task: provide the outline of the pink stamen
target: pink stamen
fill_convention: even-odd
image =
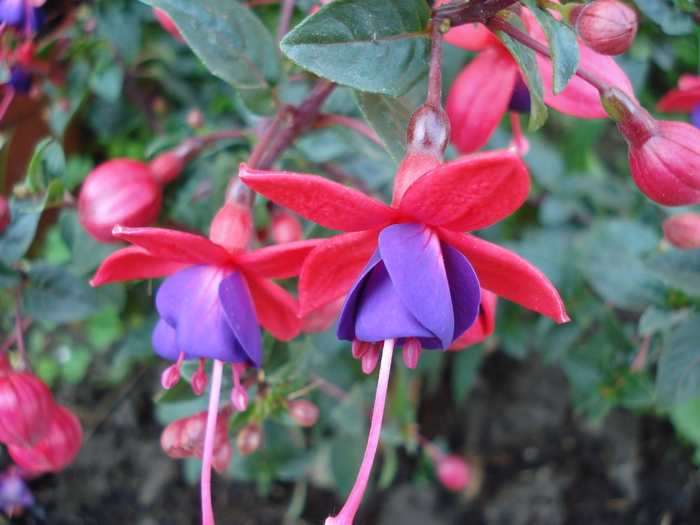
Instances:
[[[523,156],[527,154],[530,148],[529,142],[523,133],[520,121],[519,115],[516,111],[511,111],[510,114],[511,125],[513,136],[510,146],[518,155]]]
[[[351,525],[358,509],[365,491],[376,453],[380,435],[390,373],[394,343],[394,339],[384,340],[384,344],[371,423],[366,451],[354,486],[344,506],[336,517],[328,517],[324,525]]]
[[[378,347],[371,343],[366,353],[362,357],[362,369],[364,373],[368,374],[372,372],[375,368],[379,360],[379,351]]]
[[[420,342],[415,338],[411,337],[406,339],[402,349],[403,357],[405,363],[408,368],[415,369],[417,365],[419,359],[422,352],[422,348]]]
[[[169,367],[165,369],[161,377],[161,383],[164,389],[168,389],[172,388],[176,385],[180,378],[181,374],[181,367],[184,359],[185,353],[180,351],[177,362]]]
[[[200,395],[206,387],[208,380],[206,373],[204,369],[205,363],[205,359],[200,357],[199,362],[199,366],[198,370],[194,373],[192,377],[191,384],[193,390],[196,395]]]
[[[212,383],[210,394],[206,426],[201,477],[202,525],[215,525],[211,496],[211,468],[214,445],[219,402],[223,371],[223,362],[218,360],[214,360],[212,375]]]
[[[231,392],[230,399],[232,404],[237,411],[242,412],[247,409],[248,401],[248,395],[246,390],[241,386],[240,376],[245,372],[246,368],[245,363],[232,363],[234,387]]]

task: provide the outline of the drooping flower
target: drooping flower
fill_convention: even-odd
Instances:
[[[475,27],[468,24],[453,28],[445,36],[446,41],[456,46],[479,53],[458,76],[452,85],[445,106],[452,128],[452,142],[460,153],[471,153],[483,147],[490,138],[507,110],[529,111],[529,94],[517,62],[504,45],[483,25]],[[601,105],[598,90],[575,75],[560,94],[553,94],[551,61],[537,54],[537,62],[542,78],[545,104],[558,111],[578,118],[593,119],[606,118],[607,114]],[[598,54],[583,45],[579,45],[580,66],[595,73],[603,82],[619,87],[633,96],[632,86],[624,73],[611,57]],[[523,10],[523,19],[531,36],[542,43],[546,43],[546,36],[527,11]]]
[[[680,77],[677,88],[670,91],[660,99],[657,105],[657,110],[663,112],[677,112],[690,113],[691,123],[696,127],[700,128],[700,76],[685,74]]]
[[[43,24],[43,15],[41,7],[45,2],[45,0],[0,0],[0,22],[12,27],[20,28],[27,36],[37,31]]]

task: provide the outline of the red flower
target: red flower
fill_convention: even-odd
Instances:
[[[529,104],[527,88],[523,91],[524,84],[520,67],[508,50],[483,26],[462,25],[455,28],[445,35],[445,40],[453,45],[481,53],[467,65],[454,82],[450,90],[445,108],[452,126],[452,141],[460,153],[470,153],[478,150],[486,144],[508,109],[523,110],[520,100],[525,94],[525,103]],[[607,114],[601,105],[598,90],[575,75],[562,92],[554,96],[552,89],[552,66],[551,61],[537,54],[537,62],[542,78],[544,90],[544,102],[553,109],[572,116],[589,119],[607,118]],[[579,45],[580,66],[594,73],[604,82],[621,88],[632,96],[633,91],[628,79],[612,58],[594,52],[583,45]],[[531,36],[543,43],[547,42],[544,33],[525,10],[525,23]]]
[[[657,110],[663,112],[682,112],[691,113],[691,121],[695,127],[700,127],[700,76],[685,74],[680,77],[677,88],[670,91],[660,99],[657,105]]]
[[[518,255],[481,239],[461,232],[484,228],[514,212],[526,199],[529,189],[529,175],[526,167],[518,155],[510,151],[489,152],[462,158],[441,165],[434,154],[424,155],[409,148],[409,153],[400,166],[395,180],[393,203],[390,207],[359,192],[315,175],[253,170],[241,165],[240,178],[254,190],[300,215],[325,227],[346,232],[323,242],[310,253],[301,271],[299,291],[302,316],[319,308],[347,293],[377,248],[379,233],[391,225],[409,223],[423,223],[446,244],[460,252],[471,264],[482,287],[508,299],[562,322],[568,321],[561,298],[544,275]],[[416,276],[416,288],[420,288],[420,278]]]

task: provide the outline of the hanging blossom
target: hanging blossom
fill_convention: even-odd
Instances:
[[[8,26],[20,29],[26,35],[31,35],[41,28],[44,22],[44,17],[41,8],[46,0],[0,0],[0,27]]]
[[[445,107],[452,127],[452,140],[459,153],[471,153],[483,147],[491,137],[506,111],[530,112],[530,95],[519,65],[508,49],[483,25],[466,24],[451,29],[444,37],[446,41],[458,47],[479,53],[464,69],[452,84]],[[543,82],[545,104],[558,111],[578,118],[593,119],[608,118],[601,104],[599,91],[578,76],[574,76],[561,93],[553,95],[551,61],[537,54],[537,63]],[[593,72],[605,83],[619,87],[633,97],[633,90],[627,77],[611,57],[596,53],[585,46],[579,41],[580,67]],[[522,10],[522,17],[531,36],[543,44],[547,42],[545,35],[527,10]]]
[[[258,368],[262,362],[261,325],[281,340],[288,340],[297,335],[302,326],[296,299],[272,280],[292,277],[299,274],[303,260],[319,241],[313,240],[294,242],[247,251],[252,232],[251,208],[253,193],[237,181],[232,184],[226,204],[219,210],[211,225],[209,239],[193,234],[158,228],[128,228],[116,226],[112,234],[135,245],[117,251],[103,262],[91,282],[93,286],[114,282],[169,276],[160,287],[156,295],[156,305],[160,318],[152,337],[153,348],[160,356],[177,362],[163,373],[162,384],[167,388],[174,386],[180,377],[180,366],[185,359],[199,359],[199,368],[192,378],[192,387],[198,395],[204,390],[208,381],[204,368],[204,359],[214,359],[204,443],[202,475],[203,524],[214,524],[210,491],[211,466],[215,443],[223,363],[232,363],[234,386],[231,393],[231,402],[238,411],[247,409],[247,394],[239,380],[247,364]]]
[[[302,315],[322,307],[348,293],[337,323],[338,338],[351,341],[354,356],[362,359],[364,372],[370,373],[380,359],[379,346],[383,346],[375,401],[367,447],[357,480],[341,513],[326,520],[326,525],[351,525],[367,484],[379,440],[394,345],[403,346],[403,360],[411,369],[416,367],[422,349],[446,349],[475,323],[480,311],[481,287],[565,323],[568,319],[561,298],[543,274],[518,255],[464,232],[484,228],[514,212],[526,199],[529,189],[529,175],[525,165],[515,151],[489,152],[441,164],[449,136],[449,122],[441,108],[425,104],[414,114],[409,125],[408,151],[396,174],[392,206],[388,206],[354,190],[315,175],[253,170],[241,165],[240,179],[264,196],[325,227],[347,232],[322,242],[309,255],[302,269],[299,286]]]
[[[677,112],[690,113],[691,122],[696,128],[700,128],[700,76],[686,74],[681,76],[678,82],[678,87],[670,91],[660,99],[657,105],[657,110],[663,112]]]

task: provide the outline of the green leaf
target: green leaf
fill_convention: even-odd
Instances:
[[[656,23],[661,27],[662,31],[668,35],[682,35],[691,33],[693,28],[692,18],[673,7],[670,2],[663,0],[635,0],[635,4],[643,14]]]
[[[519,43],[501,31],[495,31],[495,36],[506,46],[520,66],[522,70],[529,88],[531,105],[530,118],[528,129],[533,132],[543,125],[547,118],[547,109],[543,101],[543,94],[544,92],[541,75],[536,60],[536,55],[535,51]],[[521,21],[514,16],[510,17],[510,23],[522,31],[524,31],[524,27]]]
[[[41,215],[41,210],[43,210],[43,202],[40,210],[30,209],[27,210],[13,199],[10,203],[11,223],[7,228],[0,236],[0,262],[6,266],[9,267],[21,259],[32,244]]]
[[[524,4],[531,12],[546,35],[552,57],[553,71],[553,94],[558,94],[564,89],[575,73],[579,62],[578,45],[574,31],[564,23],[556,19],[548,9],[540,8],[536,0],[523,0]]]
[[[700,296],[700,250],[684,251],[679,251],[673,250],[661,254],[655,257],[647,263],[647,267],[651,273],[660,278],[664,283],[689,295]]]
[[[335,0],[305,20],[288,34],[281,42],[281,49],[289,58],[304,68],[324,78],[359,90],[396,96],[404,95],[428,70],[430,42],[429,36],[425,33],[430,17],[430,10],[424,0]]]
[[[264,25],[250,10],[233,0],[206,0],[195,2],[188,0],[142,0],[147,4],[160,9],[168,14],[194,52],[211,72],[234,87],[248,108],[257,114],[266,115],[274,114],[276,103],[272,90],[273,85],[277,82],[280,72],[278,57],[274,40]]]
[[[87,274],[98,267],[100,263],[119,247],[112,244],[100,243],[91,238],[79,222],[76,210],[67,210],[61,215],[60,222],[60,233],[62,238],[71,251],[72,259],[70,266],[71,271],[77,275],[82,276]]]
[[[29,188],[37,192],[51,189],[52,182],[63,178],[65,173],[66,163],[64,152],[62,147],[59,142],[51,138],[46,138],[37,144],[34,154],[29,164],[26,181]]]
[[[391,157],[398,165],[405,156],[406,152],[406,140],[408,123],[416,108],[405,98],[392,98],[387,96],[359,91],[353,91],[356,102],[364,117],[377,134]]]
[[[696,450],[693,458],[696,463],[700,463],[700,397],[688,403],[676,406],[671,409],[669,413],[669,417],[677,433],[695,446]]]
[[[657,403],[662,407],[668,407],[690,401],[700,396],[700,348],[697,343],[700,339],[700,315],[694,313],[683,322],[676,325],[670,330],[664,341],[664,347],[658,365],[656,388]]]

